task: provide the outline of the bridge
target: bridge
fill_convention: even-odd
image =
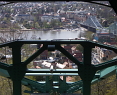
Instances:
[[[99,22],[96,16],[88,16],[87,20],[84,22],[84,24],[92,27],[99,28],[103,28],[101,24]]]
[[[86,40],[17,40],[15,41],[8,42],[6,43],[0,44],[0,48],[8,46],[11,48],[12,48],[12,56],[13,54],[12,64],[8,64],[6,63],[0,62],[0,75],[5,77],[11,79],[13,83],[13,95],[22,95],[21,92],[21,85],[23,85],[28,87],[32,90],[28,91],[26,91],[24,92],[32,93],[35,91],[37,91],[44,94],[45,93],[52,93],[50,92],[56,93],[56,92],[60,94],[60,95],[65,94],[69,95],[70,94],[72,95],[76,91],[82,90],[83,95],[90,95],[91,91],[91,85],[99,81],[99,80],[104,79],[114,74],[116,74],[116,70],[117,60],[116,58],[112,60],[99,64],[95,65],[91,64],[91,58],[92,48],[94,48],[96,46],[112,50],[116,53],[117,53],[117,48],[109,45],[101,44],[99,43]],[[59,50],[61,52],[78,66],[78,69],[57,69],[52,72],[54,73],[51,73],[49,69],[28,69],[27,66],[29,63],[44,51],[46,50],[50,51],[54,51],[55,49]],[[81,62],[73,56],[66,50],[60,45],[62,44],[80,44],[82,45],[84,49],[83,56],[83,61]],[[43,47],[42,47],[33,54],[27,59],[23,62],[21,62],[21,48],[23,44],[43,44]],[[42,82],[35,81],[27,78],[24,76],[30,76],[28,75],[33,76],[35,75],[44,76],[42,75],[46,76],[46,80]],[[80,76],[81,78],[81,80],[76,82],[66,82],[66,77],[67,75]],[[63,76],[63,80],[58,76]],[[50,78],[49,80],[49,76],[52,76],[51,80]]]
[[[96,32],[96,29],[103,29],[102,25],[100,24],[96,16],[92,15],[89,15],[86,20],[87,21],[85,21],[81,23],[79,23],[81,26],[89,30],[89,31]]]

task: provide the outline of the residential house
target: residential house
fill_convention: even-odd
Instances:
[[[67,18],[70,19],[74,19],[74,11],[67,11],[66,14]]]
[[[95,49],[97,50],[97,54],[99,55],[99,60],[105,61],[103,60],[109,60],[116,56],[117,56],[117,54],[113,51],[105,48],[97,47],[96,45]],[[109,43],[105,42],[104,44],[111,45]]]
[[[99,54],[100,60],[109,60],[116,56],[117,56],[117,54],[111,50],[106,49],[102,48],[100,48],[100,50]]]
[[[82,22],[86,21],[87,17],[87,15],[88,13],[84,11],[75,11],[74,20],[76,20],[80,22]]]
[[[16,21],[25,20],[29,20],[27,21],[31,20],[34,20],[34,16],[33,16],[29,14],[17,14],[14,16],[14,20]]]
[[[65,49],[72,55],[77,59],[80,61],[82,61],[82,52],[80,52],[80,51],[76,49],[76,46],[70,45],[65,45],[64,48]],[[72,61],[67,58],[66,60],[67,62],[71,62]]]
[[[79,14],[75,14],[74,16],[74,20],[81,22],[87,21],[86,20],[87,16],[85,15]]]

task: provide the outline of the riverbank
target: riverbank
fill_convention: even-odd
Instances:
[[[57,30],[61,30],[74,31],[78,31],[79,29],[83,29],[81,30],[86,31],[86,29],[82,27],[80,28],[71,29],[60,27],[62,28],[55,28],[41,29],[26,29],[28,28],[22,29],[0,29],[0,32],[17,32],[30,31],[55,31],[56,33]]]
[[[0,32],[13,32],[17,31],[17,29],[0,29]]]
[[[41,29],[43,28],[39,29],[25,29],[27,28],[23,29],[19,29],[22,31],[49,31],[53,30],[51,31],[55,30],[66,29],[63,27],[59,27],[61,28],[51,28]]]

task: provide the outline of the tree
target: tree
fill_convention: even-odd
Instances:
[[[50,23],[53,28],[56,26],[56,20],[52,20],[51,23]]]
[[[50,24],[52,28],[53,28],[61,26],[61,22],[57,20],[52,20]]]
[[[85,35],[85,39],[86,38],[89,40],[93,40],[93,35],[92,37],[93,32],[89,31],[86,31],[84,37]]]
[[[42,26],[44,29],[49,27],[49,23],[48,25],[46,21],[44,21]]]
[[[81,52],[83,52],[83,48],[79,43],[76,47],[76,49],[80,51]]]
[[[38,29],[41,27],[39,25],[37,21],[35,24],[35,28]]]

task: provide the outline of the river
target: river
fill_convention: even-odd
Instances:
[[[85,32],[85,29],[80,27],[81,28],[71,29],[60,29],[56,30],[44,31],[39,31],[33,30],[35,31],[29,31],[17,32],[13,33],[15,32],[3,32],[5,33],[1,32],[0,35],[0,40],[3,39],[7,39],[7,41],[18,39],[22,39],[23,37],[24,40],[28,40],[37,39],[40,37],[40,38],[45,40],[60,39],[65,39],[74,38],[72,39],[77,38],[79,38],[81,35],[82,37]]]

